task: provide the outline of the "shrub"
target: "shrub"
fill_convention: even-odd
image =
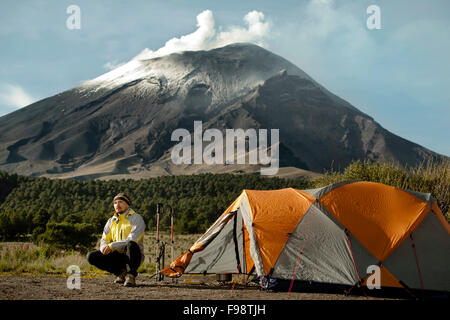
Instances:
[[[95,229],[93,225],[84,223],[77,223],[73,224],[66,222],[57,223],[53,222],[47,223],[45,232],[37,237],[38,240],[60,249],[71,250],[76,250],[82,252],[87,252],[90,248],[94,246],[98,238],[95,234]]]

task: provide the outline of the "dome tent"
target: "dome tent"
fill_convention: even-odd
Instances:
[[[278,190],[244,190],[211,227],[183,254],[161,272],[171,277],[178,277],[185,273],[253,273],[265,279],[269,287],[289,283],[289,291],[301,283],[335,285],[352,288],[356,285],[366,286],[371,266],[379,266],[381,288],[402,288],[409,292],[417,289],[444,292],[450,292],[450,278],[448,266],[450,262],[450,228],[435,200],[428,194],[403,190],[379,183],[357,181],[340,183],[312,190],[299,190],[290,188]]]

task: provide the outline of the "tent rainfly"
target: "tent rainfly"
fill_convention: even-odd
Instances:
[[[366,288],[377,284],[372,275],[378,272],[379,285],[383,288],[402,288],[409,292],[415,289],[443,292],[450,292],[450,227],[434,199],[428,194],[404,190],[373,182],[358,181],[339,183],[321,188],[309,190],[299,190],[291,188],[276,190],[244,190],[208,230],[187,251],[160,272],[171,277],[179,277],[184,273],[208,273],[212,274],[231,273],[255,274],[261,278],[266,288],[282,288],[292,290],[292,285],[317,284],[336,285],[351,288],[355,286]]]

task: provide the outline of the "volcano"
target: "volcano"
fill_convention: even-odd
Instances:
[[[330,168],[343,168],[355,159],[370,159],[376,161],[391,161],[404,165],[416,165],[436,153],[395,135],[385,129],[372,118],[329,91],[296,66],[280,56],[253,44],[239,43],[207,51],[188,51],[146,60],[135,59],[107,73],[64,92],[37,102],[0,118],[0,170],[34,176],[83,179],[140,178],[164,175],[234,172],[256,172],[258,166],[237,164],[191,164],[175,165],[171,159],[171,150],[177,142],[171,140],[171,133],[179,127],[193,132],[194,121],[202,121],[203,129],[214,128],[223,132],[230,128],[279,129],[279,155],[280,167],[292,167],[319,173]]]

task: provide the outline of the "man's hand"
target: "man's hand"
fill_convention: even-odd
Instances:
[[[112,250],[109,245],[102,247],[101,250],[102,254],[106,255],[110,253],[111,251],[112,253]]]

